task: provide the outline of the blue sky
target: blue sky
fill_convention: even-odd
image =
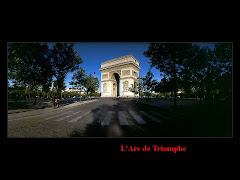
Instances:
[[[78,56],[79,54],[83,61],[83,63],[79,65],[84,69],[85,69],[87,74],[88,74],[92,73],[96,78],[97,76],[100,82],[101,78],[101,73],[99,69],[101,68],[101,63],[109,60],[123,56],[132,54],[140,63],[141,64],[139,64],[141,68],[139,72],[140,76],[144,77],[148,71],[150,67],[150,64],[148,63],[149,59],[143,55],[143,52],[148,50],[148,47],[150,43],[144,42],[118,42],[114,43],[110,42],[98,43],[85,43],[82,42],[78,43],[74,43],[74,48],[76,51]],[[151,72],[155,75],[154,76],[153,79],[157,79],[159,82],[162,77],[160,77],[160,72],[158,69],[152,68]],[[74,72],[68,74],[65,80],[67,88],[70,87],[69,83]],[[211,48],[213,48],[215,43],[193,43],[202,46],[207,46]],[[56,44],[54,43],[47,43],[50,49],[54,45]],[[55,78],[52,79],[55,80]],[[11,85],[11,80],[10,83]]]
[[[79,65],[84,69],[85,69],[87,74],[88,74],[92,73],[96,78],[97,76],[100,82],[101,78],[101,73],[99,69],[101,68],[101,63],[115,58],[131,54],[140,62],[140,76],[145,76],[148,71],[150,67],[150,65],[148,62],[149,58],[145,57],[143,54],[143,52],[148,50],[148,47],[150,43],[140,42],[133,42],[135,43],[129,42],[119,42],[114,43],[110,42],[98,43],[92,43],[88,42],[90,43],[74,43],[74,48],[76,51],[78,56],[79,54],[83,61],[83,63]],[[154,75],[154,79],[157,79],[158,81],[163,77],[160,77],[160,71],[154,68],[151,70]],[[73,73],[69,73],[66,78],[65,82],[67,87],[71,87],[71,85],[69,85],[69,81],[71,81],[71,76],[72,78]],[[201,46],[207,46],[211,48],[213,48],[215,43],[195,43]],[[56,43],[48,43],[48,44],[50,48]]]
[[[101,80],[101,73],[99,69],[101,68],[101,63],[112,59],[131,54],[140,62],[140,75],[145,76],[148,71],[151,65],[147,62],[149,58],[146,58],[143,54],[143,52],[147,50],[149,45],[149,43],[140,43],[142,42],[136,43],[109,43],[105,42],[107,43],[74,43],[74,48],[76,51],[78,56],[79,54],[83,61],[83,63],[79,65],[84,69],[85,69],[87,74],[93,73],[92,74],[96,77],[98,77],[99,81]],[[72,86],[67,82],[71,81],[71,76],[72,78],[73,73],[69,73],[65,80],[67,88]],[[160,79],[159,70],[152,69],[152,71],[154,75],[154,79]],[[50,47],[56,43],[48,43],[49,47]],[[94,72],[96,73],[94,75],[93,72]]]

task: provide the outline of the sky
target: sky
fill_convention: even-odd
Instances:
[[[143,77],[146,75],[150,68],[150,64],[148,63],[149,59],[150,58],[143,56],[143,52],[148,50],[148,47],[150,43],[144,42],[127,42],[111,43],[106,42],[102,43],[74,43],[74,50],[76,50],[78,56],[79,54],[83,61],[83,63],[79,65],[84,69],[85,69],[87,74],[93,74],[96,78],[97,76],[100,82],[101,80],[101,71],[99,70],[101,67],[101,63],[109,60],[123,56],[132,54],[140,63],[139,65],[141,68],[139,72],[139,75]],[[160,81],[162,77],[160,76],[160,72],[157,68],[156,70],[154,67],[150,70],[154,75],[153,79]],[[210,48],[213,48],[215,43],[193,43],[202,46],[200,47],[207,46]],[[67,88],[70,87],[69,83],[74,72],[73,73],[69,73],[65,80]],[[48,44],[50,48],[56,43],[48,43]],[[101,90],[100,88],[101,86],[100,85],[99,90]]]
[[[150,64],[148,62],[150,58],[143,56],[143,52],[148,50],[148,47],[150,43],[146,42],[115,42],[117,43],[109,42],[85,43],[81,42],[77,43],[74,42],[74,49],[77,53],[82,58],[83,62],[80,66],[87,71],[84,71],[88,74],[92,74],[96,77],[101,81],[101,71],[99,70],[101,67],[101,63],[109,60],[123,56],[132,54],[140,63],[139,65],[141,68],[138,74],[143,77],[146,75],[150,68]],[[162,77],[160,77],[160,71],[154,68],[150,69],[154,76],[153,79],[160,81]],[[74,72],[77,72],[77,70],[72,73],[68,74],[65,80],[67,88],[72,86],[68,84],[70,82]],[[193,43],[202,46],[200,47],[207,46],[212,49],[215,43]],[[47,43],[50,49],[56,43]],[[53,80],[57,80],[54,77]],[[100,85],[99,90],[101,90],[100,87]]]
[[[143,52],[148,50],[149,43],[110,43],[104,42],[106,43],[74,43],[74,50],[76,50],[78,56],[79,54],[83,61],[83,63],[79,66],[86,70],[87,75],[88,74],[93,74],[96,78],[97,76],[100,82],[101,80],[101,71],[99,70],[101,67],[101,63],[109,60],[123,56],[132,54],[140,63],[139,65],[141,68],[139,74],[143,76],[145,76],[148,71],[150,67],[150,65],[147,61],[150,59],[143,55]],[[159,80],[161,79],[159,70],[154,69],[153,67],[152,71],[154,75],[154,79],[158,79]],[[72,86],[67,82],[71,81],[71,78],[74,72],[73,73],[69,73],[65,80],[67,88]],[[48,44],[50,48],[56,43],[48,43]],[[99,86],[99,90],[101,90],[100,88]]]

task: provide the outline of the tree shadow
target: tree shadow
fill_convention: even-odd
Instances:
[[[116,111],[124,111],[126,107],[120,103],[118,98],[111,99],[111,101],[110,105],[106,103],[104,103],[96,108],[91,110],[91,113],[93,117],[94,121],[91,123],[86,125],[84,132],[80,132],[80,130],[75,129],[70,135],[70,137],[113,137],[120,136],[122,135],[121,128],[117,123],[119,123],[117,119],[118,119],[118,117]],[[107,114],[108,111],[113,111],[111,118],[111,120],[110,125],[101,125],[101,123],[104,118]],[[115,129],[116,132],[114,132]]]
[[[111,102],[107,103],[104,103],[91,111],[93,116],[94,120],[91,124],[86,124],[85,129],[80,132],[80,130],[74,130],[70,137],[170,137],[178,134],[174,133],[176,129],[173,129],[173,127],[163,123],[160,124],[153,121],[147,117],[143,116],[144,115],[139,114],[148,124],[138,124],[134,119],[129,113],[128,110],[133,110],[135,111],[144,110],[150,111],[158,109],[157,107],[152,108],[144,106],[139,105],[136,101],[130,101],[123,99],[117,98],[115,99],[111,99]],[[123,112],[128,114],[126,117],[129,124],[125,126],[119,124],[119,120],[118,113],[119,111],[123,111]],[[102,121],[107,114],[108,111],[113,111],[111,119],[110,125],[101,125]]]

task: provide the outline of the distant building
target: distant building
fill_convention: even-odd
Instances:
[[[178,89],[177,93],[180,94],[180,93],[184,93],[184,90],[180,89]]]
[[[82,95],[83,94],[86,92],[84,89],[79,88],[75,88],[69,87],[69,89],[68,87],[66,91],[69,92],[75,92],[80,93],[80,91]]]

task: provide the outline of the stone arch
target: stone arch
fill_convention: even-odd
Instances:
[[[113,73],[111,77],[113,81],[112,84],[112,96],[115,97],[116,97],[120,95],[120,75],[117,73]]]
[[[125,97],[132,97],[136,95],[130,90],[128,90],[131,84],[134,84],[135,81],[138,81],[138,77],[140,68],[139,63],[133,56],[134,55],[127,55],[121,57],[109,60],[102,63],[101,64],[101,68],[98,70],[101,70],[102,79],[101,82],[102,84],[107,83],[107,88],[104,86],[105,87],[102,86],[103,89],[101,90],[102,92],[101,96],[104,97],[114,97],[118,96]],[[125,85],[125,87],[123,83],[125,81],[129,82]],[[106,90],[108,91],[104,91],[104,90],[108,89]],[[124,90],[123,85],[125,88]]]
[[[119,71],[113,71],[109,73],[109,76],[112,81],[114,78],[113,79],[114,75],[114,74],[118,74],[119,78],[121,78],[121,70],[117,70]]]

